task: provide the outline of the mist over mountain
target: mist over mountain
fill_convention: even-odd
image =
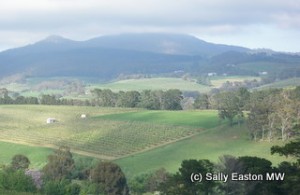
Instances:
[[[116,77],[121,74],[158,74],[169,73],[180,70],[189,73],[196,73],[201,74],[212,71],[220,73],[233,74],[255,74],[258,72],[242,66],[243,64],[264,63],[271,65],[284,65],[288,67],[294,67],[299,65],[300,57],[286,54],[278,54],[275,52],[271,54],[264,52],[253,52],[249,49],[241,47],[209,43],[189,35],[157,33],[142,33],[138,34],[127,34],[102,36],[85,41],[75,41],[58,36],[50,36],[43,40],[23,47],[7,50],[0,53],[0,66],[1,68],[0,77],[3,77],[15,74],[22,73],[32,76],[75,76],[96,77],[108,79]]]

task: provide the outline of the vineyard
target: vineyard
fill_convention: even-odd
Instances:
[[[210,114],[198,112],[166,112],[160,111],[160,112],[131,109],[98,108],[88,107],[45,106],[25,106],[0,106],[0,130],[1,134],[0,139],[4,141],[50,147],[57,147],[63,145],[69,146],[75,152],[104,159],[116,159],[151,149],[195,135],[208,126],[207,119],[203,116],[211,116],[209,125],[217,125],[216,113],[212,112]],[[58,121],[51,124],[46,124],[47,117],[54,117]],[[87,118],[79,118],[82,113],[87,114]],[[201,123],[201,115],[205,120]],[[190,118],[188,122],[184,119]],[[155,119],[160,117],[160,120]]]

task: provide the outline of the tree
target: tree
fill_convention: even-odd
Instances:
[[[153,173],[147,178],[147,182],[146,186],[147,192],[154,192],[159,190],[159,186],[166,181],[169,175],[170,175],[164,168],[160,168],[162,169],[159,169]]]
[[[140,101],[138,105],[138,107],[140,107],[152,110],[159,110],[161,106],[160,104],[160,100],[158,95],[159,94],[155,92],[157,91],[145,90],[141,92],[140,97]]]
[[[242,111],[239,106],[238,103],[238,98],[235,93],[231,92],[224,92],[224,93],[217,94],[215,98],[217,106],[219,118],[224,119],[222,120],[228,119],[230,125],[232,126],[233,124],[233,120],[239,113],[242,117],[243,116]]]
[[[300,139],[297,139],[285,144],[284,146],[272,146],[271,149],[271,153],[272,155],[277,153],[281,156],[286,156],[286,157],[290,156],[296,158],[296,163],[284,162],[280,163],[278,167],[278,172],[285,173],[285,177],[283,182],[280,185],[280,189],[282,189],[282,193],[280,194],[285,194],[298,195],[300,190],[300,185],[299,187],[300,179]]]
[[[11,167],[15,170],[22,169],[24,170],[28,168],[30,164],[30,162],[28,158],[24,155],[20,154],[16,154],[18,155],[13,156],[11,164]]]
[[[277,194],[285,194],[294,195],[298,195],[300,191],[300,184],[299,186],[300,180],[300,167],[298,166],[294,163],[292,163],[284,161],[279,164],[277,170],[275,170],[279,173],[284,173],[285,175],[284,180],[277,184],[277,188],[279,189],[279,193]]]
[[[97,164],[95,168],[91,170],[91,180],[95,183],[99,185],[100,189],[102,189],[106,195],[128,195],[129,191],[126,178],[124,174],[119,166],[111,162],[101,162]]]
[[[118,95],[118,97],[117,106],[124,107],[128,107],[132,108],[137,107],[137,106],[139,102],[140,97],[140,93],[136,91],[128,91],[126,92],[120,91]]]
[[[10,190],[22,192],[35,192],[36,190],[35,184],[34,183],[31,177],[26,175],[25,174],[24,170],[18,169],[20,170],[16,170],[9,168],[0,171],[0,189]]]
[[[277,153],[282,156],[287,156],[285,157],[291,156],[297,158],[298,164],[300,167],[300,139],[298,139],[293,141],[292,141],[288,143],[283,146],[272,146],[271,149],[271,154],[273,154]]]
[[[278,118],[276,111],[278,106],[279,98],[279,90],[265,90],[263,91],[256,91],[251,94],[247,106],[249,110],[248,116],[246,122],[252,139],[256,141],[259,136],[263,140],[267,137],[270,142],[274,135],[274,130],[276,129]]]
[[[243,169],[243,165],[241,161],[239,161],[236,157],[228,155],[225,155],[219,158],[219,160],[220,162],[216,165],[218,171],[225,174],[230,175],[233,173],[241,173]],[[221,185],[218,186],[221,191],[225,194],[227,195],[232,194],[243,194],[245,185],[244,183],[239,181],[235,181],[231,179],[230,179],[226,182],[222,182]]]
[[[295,106],[296,104],[295,100],[291,99],[290,95],[291,97],[290,91],[288,91],[286,90],[281,93],[281,98],[279,99],[278,106],[276,110],[277,115],[280,120],[281,137],[283,141],[289,138],[290,137],[291,129],[293,125],[294,119],[295,121],[295,116],[297,116],[297,111]]]
[[[62,146],[58,149],[53,152],[55,153],[48,156],[48,162],[43,169],[44,176],[46,179],[59,180],[66,179],[70,179],[71,177],[71,173],[74,168],[74,161],[71,153],[69,148],[65,146]]]
[[[169,110],[182,110],[181,104],[180,104],[182,99],[183,99],[181,90],[175,89],[170,89],[163,93],[162,98],[162,104],[161,102],[162,109]]]
[[[56,95],[42,95],[40,100],[41,104],[46,105],[59,105],[60,103],[60,101],[54,96]]]
[[[243,156],[238,158],[238,160],[242,165],[241,175],[242,174],[246,174],[261,175],[265,176],[267,174],[265,173],[270,173],[274,172],[272,167],[272,163],[270,161],[263,158],[247,156]],[[273,194],[271,190],[275,190],[272,183],[270,181],[262,180],[255,180],[253,181],[246,181],[246,183],[244,183],[244,190],[243,194],[249,194],[253,195],[258,194]]]
[[[194,103],[194,107],[198,109],[210,109],[211,107],[211,96],[207,94],[202,94],[200,95],[196,98]]]
[[[190,178],[192,173],[200,173],[204,176],[208,173],[213,173],[214,169],[214,164],[208,160],[196,160],[192,159],[190,160],[186,160],[182,161],[181,166],[176,174],[172,176],[169,176],[166,182],[162,183],[161,187],[160,187],[163,194],[174,194],[179,195],[183,194],[188,195],[203,194],[207,195],[212,193],[214,188],[217,184],[213,181],[207,181],[203,178],[202,182],[197,182],[193,183]]]

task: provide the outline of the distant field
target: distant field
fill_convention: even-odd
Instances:
[[[215,77],[211,77],[211,81],[212,87],[207,86],[199,84],[193,81],[187,81],[180,78],[160,78],[138,79],[134,79],[122,80],[104,84],[97,84],[89,86],[90,89],[97,88],[106,89],[110,89],[114,91],[119,91],[123,90],[124,91],[135,90],[139,91],[147,89],[156,90],[178,89],[182,91],[197,91],[201,93],[209,92],[213,87],[217,88],[227,81],[232,82],[236,81],[241,82],[247,80],[260,80],[260,77],[242,76],[217,76]]]
[[[210,121],[209,125],[216,126],[217,116],[216,112],[212,111],[204,114],[201,112],[155,112],[133,109],[102,108],[86,107],[48,106],[0,106],[0,131],[1,135],[0,140],[26,144],[31,144],[48,147],[56,147],[62,145],[67,145],[75,152],[104,159],[115,159],[147,150],[188,137],[195,135],[204,129]],[[58,122],[51,124],[46,124],[46,118],[51,117],[57,118]],[[183,120],[176,123],[182,114],[187,120],[189,117],[189,122]],[[87,114],[88,118],[82,120],[79,116],[83,113]],[[120,116],[130,115],[126,120],[119,120]],[[152,115],[152,122],[148,117]],[[144,116],[149,116],[144,119],[140,119]],[[200,120],[201,117],[207,120]],[[132,111],[136,114],[131,115]],[[155,120],[159,118],[162,120]]]
[[[211,83],[213,86],[214,87],[219,88],[217,87],[221,87],[222,84],[228,82],[226,81],[233,82],[242,82],[246,80],[252,80],[257,79],[255,80],[260,80],[260,77],[243,76],[218,76],[216,77],[212,77],[211,79]]]
[[[267,62],[261,61],[263,62],[256,61],[258,62],[246,63],[238,64],[239,68],[246,70],[253,71],[257,73],[266,71],[266,72],[270,73],[277,72],[281,71],[281,70],[286,68],[286,64],[282,63],[274,62]]]
[[[122,80],[114,82],[103,84],[98,84],[92,85],[89,87],[90,89],[97,88],[106,89],[110,89],[114,91],[122,91],[120,90],[126,91],[135,90],[140,91],[148,89],[153,90],[159,90],[178,89],[184,91],[191,91],[208,92],[211,88],[207,86],[199,84],[195,82],[187,81],[180,78],[150,78],[148,79],[134,79]]]
[[[265,85],[259,87],[256,89],[261,89],[278,88],[294,88],[296,86],[300,86],[300,78],[290,78],[292,79],[288,79],[280,81]]]
[[[199,84],[192,80],[185,80],[181,78],[158,77],[154,78],[132,79],[113,81],[108,83],[104,83],[96,79],[64,77],[34,78],[29,78],[19,83],[0,83],[1,87],[7,89],[11,92],[15,92],[21,95],[25,96],[29,96],[38,97],[42,94],[59,94],[64,96],[64,98],[84,99],[91,98],[90,91],[95,88],[106,89],[110,89],[116,92],[119,91],[128,91],[133,90],[140,91],[149,89],[150,90],[159,90],[178,89],[182,91],[197,91],[201,93],[205,93],[209,92],[213,88],[218,88],[224,83],[228,81],[232,82],[237,81],[251,80],[255,79],[259,80],[259,77],[241,76],[216,76],[210,78],[211,80],[212,86],[208,86]],[[71,93],[67,92],[73,82],[81,83],[86,94],[76,94],[76,92]]]

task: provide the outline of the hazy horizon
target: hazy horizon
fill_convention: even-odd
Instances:
[[[265,48],[277,51],[294,52],[300,52],[300,40],[298,37],[300,30],[300,3],[296,0],[288,0],[284,1],[278,0],[254,0],[250,2],[235,0],[224,1],[214,0],[208,2],[203,0],[180,0],[176,1],[166,0],[162,1],[154,0],[125,0],[121,1],[115,0],[108,1],[86,0],[29,0],[25,1],[21,0],[6,0],[0,2],[0,9],[1,13],[0,22],[0,51],[26,45],[39,41],[52,34],[59,35],[74,40],[80,41],[103,35],[130,33],[157,32],[187,34],[195,36],[200,39],[208,42],[246,47],[251,49],[260,48]]]

